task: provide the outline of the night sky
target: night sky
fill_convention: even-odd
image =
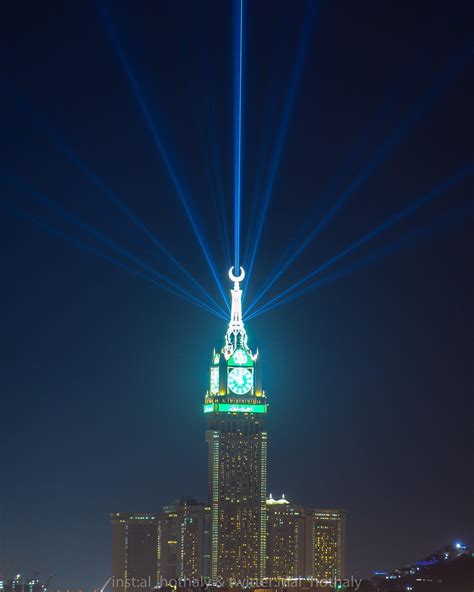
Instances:
[[[111,575],[110,511],[154,511],[185,493],[206,499],[207,465],[202,406],[212,348],[222,346],[226,322],[18,216],[18,208],[108,254],[109,250],[32,196],[31,188],[59,204],[193,292],[193,288],[147,238],[68,157],[68,146],[150,229],[217,300],[220,296],[104,25],[96,2],[52,2],[5,2],[0,21],[0,110],[1,116],[0,207],[2,341],[0,350],[2,415],[1,444],[0,575],[53,573],[53,588],[92,589]],[[381,258],[247,323],[251,347],[260,350],[269,408],[269,491],[303,504],[347,509],[347,573],[363,576],[414,560],[457,539],[474,544],[472,505],[472,297],[472,220],[465,216]],[[432,190],[473,162],[473,53],[438,92],[428,94],[472,44],[472,2],[326,2],[317,5],[314,28],[299,82],[247,298],[251,302],[303,223],[314,224],[308,213],[320,206],[319,219],[396,130],[403,130],[398,141],[265,299],[269,299],[411,202]],[[220,231],[232,235],[233,143],[233,27],[231,2],[156,1],[106,3],[107,10],[206,240],[226,291],[230,288]],[[245,16],[245,45],[242,246],[247,244],[258,173],[263,161],[268,169],[292,74],[308,3],[263,0],[248,3]],[[436,220],[445,220],[473,199],[474,181],[471,175],[334,267],[339,269]],[[222,181],[227,226],[220,228],[212,191]],[[370,130],[342,177],[337,171]],[[336,178],[336,194],[326,203],[319,198]],[[402,127],[416,104],[421,111],[408,129]]]

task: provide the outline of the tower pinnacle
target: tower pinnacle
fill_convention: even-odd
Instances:
[[[239,284],[245,279],[245,270],[240,266],[240,275],[234,275],[234,266],[229,269],[229,278],[234,282],[234,286],[231,292],[232,297],[231,306],[231,316],[225,339],[225,345],[223,349],[223,353],[226,359],[229,359],[237,347],[243,348],[251,355],[250,351],[247,344],[247,336],[244,325],[242,315],[242,291]]]
[[[232,296],[231,311],[231,319],[229,325],[229,330],[234,333],[239,332],[245,332],[242,316],[242,301],[241,303],[242,291],[240,288],[240,282],[245,278],[245,272],[241,266],[240,268],[241,274],[236,277],[233,273],[233,266],[229,271],[229,277],[234,282],[234,286],[231,292]]]

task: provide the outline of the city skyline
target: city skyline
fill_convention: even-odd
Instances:
[[[230,4],[209,1],[181,12],[174,2],[165,0],[136,9],[129,3],[86,2],[65,9],[60,3],[8,5],[2,20],[0,74],[3,150],[0,160],[2,283],[2,484],[0,495],[0,573],[49,576],[55,589],[93,589],[110,577],[110,512],[155,512],[180,495],[207,500],[205,424],[202,395],[209,382],[209,355],[228,322],[225,299],[230,306],[225,232],[232,237],[234,188],[234,15]],[[243,313],[250,344],[259,344],[268,400],[268,490],[306,508],[342,508],[347,514],[346,574],[364,577],[375,570],[389,571],[458,539],[472,547],[470,472],[472,381],[472,150],[469,128],[472,120],[472,6],[462,2],[455,8],[419,1],[409,9],[370,1],[338,11],[331,2],[303,2],[288,10],[287,3],[245,3],[242,163],[241,258],[249,274],[243,297]],[[193,216],[187,216],[156,139],[162,141]],[[122,55],[143,92],[137,96]],[[203,244],[196,238],[193,224],[202,231]]]
[[[267,489],[267,450],[268,436],[265,425],[269,401],[263,382],[259,350],[252,350],[243,320],[242,300],[245,271],[241,266],[238,275],[232,266],[228,273],[232,284],[229,320],[222,347],[213,350],[210,362],[208,387],[203,400],[203,411],[206,418],[205,440],[208,446],[207,470],[208,486],[206,503],[199,503],[192,497],[180,496],[172,503],[151,515],[143,512],[111,514],[112,530],[112,592],[122,592],[135,581],[148,582],[145,592],[170,582],[205,582],[216,587],[247,588],[251,582],[283,581],[289,578],[336,583],[345,580],[345,511],[336,509],[305,508],[291,504],[283,497],[275,501]]]

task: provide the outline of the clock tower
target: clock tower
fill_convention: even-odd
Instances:
[[[219,353],[214,351],[211,360],[209,389],[206,393],[203,406],[207,421],[209,503],[211,507],[211,576],[214,581],[223,580],[226,585],[238,584],[240,580],[260,578],[265,577],[266,555],[266,507],[267,435],[263,426],[268,404],[262,389],[258,351],[254,354],[249,347],[242,317],[242,293],[240,286],[245,274],[241,267],[239,276],[235,276],[231,268],[229,275],[234,284],[232,291],[231,319],[226,333],[224,346]]]

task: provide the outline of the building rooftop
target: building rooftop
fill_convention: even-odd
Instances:
[[[273,498],[271,493],[270,492],[269,497],[266,501],[267,506],[268,505],[285,504],[289,504],[289,501],[285,498],[285,494],[282,494],[282,497],[278,500],[277,500]]]

